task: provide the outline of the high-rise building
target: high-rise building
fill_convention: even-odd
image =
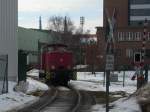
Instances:
[[[137,26],[142,25],[145,19],[147,19],[150,24],[150,0],[129,0],[129,12],[128,10],[129,16],[129,25],[133,26]]]
[[[110,16],[112,16],[114,8],[118,11],[116,12],[118,16],[117,17],[117,23],[118,27],[135,26],[142,26],[143,23],[146,18],[150,24],[150,0],[110,0],[112,1],[108,0],[104,0],[104,27],[106,22],[105,21],[106,18],[105,14],[107,10]]]

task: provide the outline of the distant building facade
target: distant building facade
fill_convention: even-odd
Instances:
[[[97,36],[96,34],[84,34],[80,35],[75,35],[76,38],[76,36],[79,37],[81,43],[80,44],[79,46],[78,44],[78,51],[79,55],[77,56],[81,59],[78,59],[81,61],[77,64],[87,65],[88,68],[84,70],[87,71],[93,71],[98,70],[98,66],[100,62],[99,63],[98,51]]]
[[[104,17],[103,22],[104,26],[102,27],[97,27],[98,47],[100,59],[99,67],[102,71],[103,70],[105,69],[106,43],[106,39],[105,34],[107,22],[105,21],[107,20],[105,12],[107,11],[109,15],[109,17],[112,17],[114,9],[116,10],[116,27],[114,35],[115,41],[115,69],[119,69],[126,68],[133,69],[134,58],[134,54],[138,52],[139,53],[141,53],[142,47],[142,43],[144,35],[144,24],[145,18],[148,22],[146,34],[146,45],[145,43],[146,53],[145,62],[146,64],[150,64],[150,13],[148,13],[150,9],[150,1],[148,0],[104,0]]]

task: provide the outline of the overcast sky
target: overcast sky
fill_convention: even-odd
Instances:
[[[39,16],[42,16],[42,22],[43,28],[47,28],[48,19],[50,16],[57,15],[64,16],[66,15],[70,17],[73,21],[76,27],[79,27],[80,23],[80,17],[83,16],[85,17],[85,22],[84,29],[87,30],[87,29],[91,30],[91,33],[95,33],[96,29],[94,28],[97,26],[102,26],[103,12],[103,0],[18,0],[19,2],[19,12],[18,16],[19,16],[18,20],[19,22],[19,26],[20,26],[28,28],[38,28],[39,26],[38,21],[39,23]]]

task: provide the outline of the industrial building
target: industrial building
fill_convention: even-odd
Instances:
[[[17,40],[17,36],[18,18],[18,0],[0,0],[0,58],[1,56],[0,61],[0,78],[2,78],[6,76],[8,73],[8,80],[17,80],[18,68],[17,61],[18,63],[18,57]]]

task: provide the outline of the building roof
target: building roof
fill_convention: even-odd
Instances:
[[[18,38],[17,36],[18,40],[18,48],[19,50],[32,51],[37,51],[38,49],[38,41],[42,43],[52,43],[54,41],[54,37],[53,33],[51,33],[44,31],[31,29],[21,28],[23,27],[18,27]]]

